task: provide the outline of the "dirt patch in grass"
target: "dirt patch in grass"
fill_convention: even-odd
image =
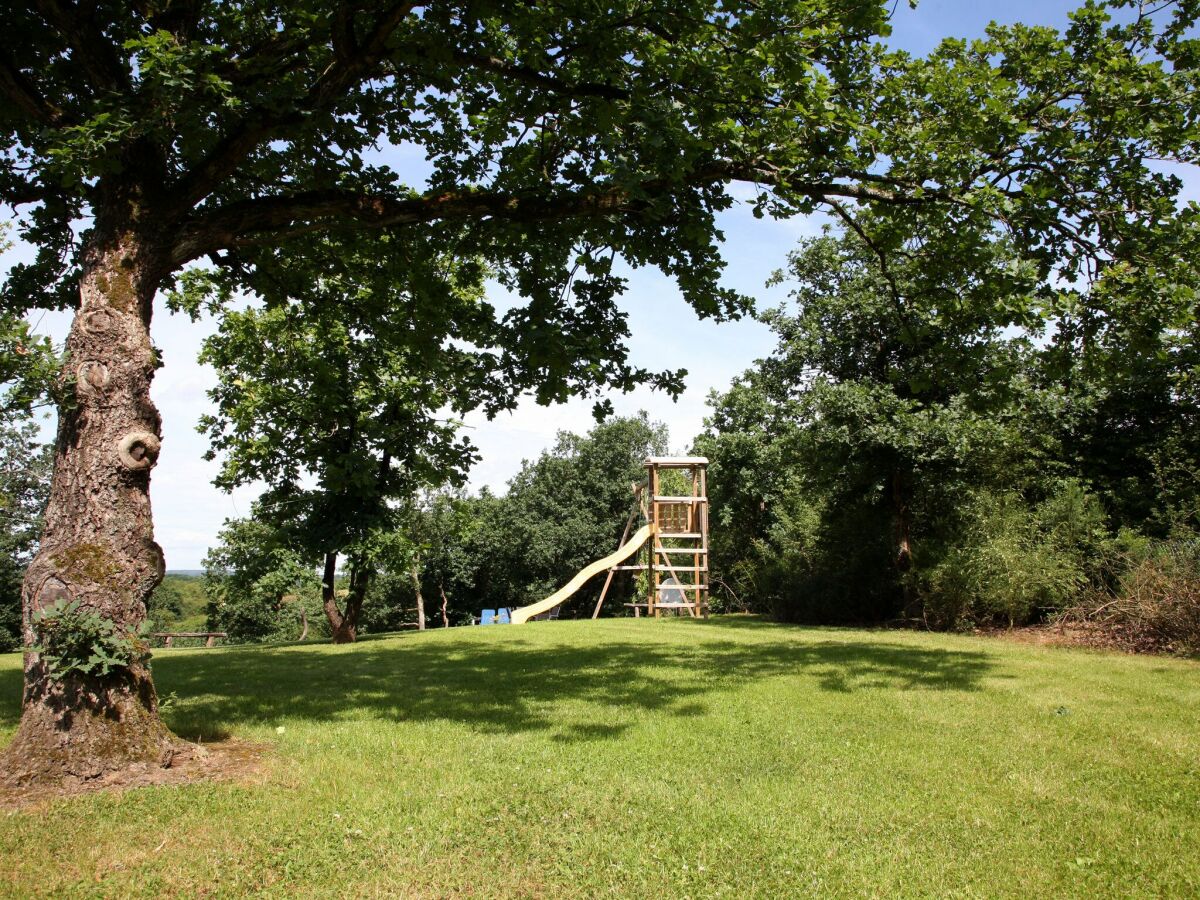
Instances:
[[[1082,622],[1032,625],[1008,629],[997,628],[980,630],[981,634],[1022,644],[1055,647],[1071,647],[1113,651],[1125,653],[1162,653],[1161,649],[1149,644],[1124,630],[1096,623]]]
[[[181,785],[208,782],[256,783],[263,779],[269,746],[252,742],[229,739],[209,744],[186,744],[184,749],[174,754],[166,766],[143,763],[93,779],[67,778],[54,785],[22,783],[14,779],[0,779],[0,809],[27,809],[41,807],[59,799],[102,791],[121,792],[139,787]]]

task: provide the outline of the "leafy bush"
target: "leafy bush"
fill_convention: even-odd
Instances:
[[[1103,534],[1103,515],[1094,499],[1071,483],[1031,511],[1020,495],[982,495],[965,512],[966,529],[940,555],[937,561],[909,579],[921,600],[922,613],[926,623],[935,628],[964,628],[979,624],[1021,625],[1071,603],[1087,583],[1087,567],[1094,545]]]
[[[39,654],[52,678],[60,681],[73,672],[82,676],[103,677],[121,669],[126,669],[149,658],[149,646],[145,639],[145,625],[137,633],[121,633],[113,622],[92,609],[84,607],[76,600],[59,600],[54,605],[36,611],[31,618],[36,638],[33,650]]]

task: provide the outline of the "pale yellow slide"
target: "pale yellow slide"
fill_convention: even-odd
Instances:
[[[511,614],[511,624],[521,624],[534,617],[548,611],[566,600],[595,575],[619,564],[634,554],[654,534],[654,524],[646,524],[624,544],[611,554],[590,564],[575,575],[567,585],[548,597],[536,603],[513,610]]]

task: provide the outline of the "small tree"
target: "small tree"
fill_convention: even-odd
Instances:
[[[448,628],[454,620],[469,614],[474,607],[473,578],[478,562],[471,551],[481,525],[478,513],[478,504],[460,493],[441,491],[428,496],[421,512],[424,523],[423,531],[428,541],[422,578],[436,590],[441,625]]]
[[[493,367],[492,349],[500,335],[491,310],[481,299],[479,266],[438,256],[425,267],[414,260],[400,272],[347,245],[323,242],[312,254],[325,262],[317,271],[263,261],[257,271],[268,299],[263,306],[225,313],[219,332],[206,340],[200,359],[215,367],[220,381],[211,393],[218,412],[202,422],[224,464],[216,483],[226,488],[261,480],[269,487],[258,503],[258,517],[301,556],[323,560],[323,605],[336,643],[354,641],[369,585],[382,559],[396,557],[394,532],[411,533],[405,510],[419,489],[462,478],[474,454],[445,411],[460,413],[485,405],[491,410],[510,401],[511,389]],[[339,603],[334,581],[341,556],[346,560],[349,579],[348,595]],[[217,285],[194,283],[180,301],[196,303]],[[419,547],[407,553],[419,574]],[[404,254],[413,248],[396,245],[394,252]]]
[[[209,629],[227,631],[232,641],[292,640],[308,632],[308,615],[319,610],[320,585],[313,560],[304,558],[288,545],[273,526],[253,513],[249,518],[227,521],[204,560]]]

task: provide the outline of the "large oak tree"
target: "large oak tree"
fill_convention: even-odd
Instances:
[[[734,314],[743,301],[720,287],[715,215],[732,203],[726,184],[737,179],[758,186],[757,211],[785,216],[822,207],[852,219],[856,204],[887,206],[875,240],[896,245],[910,216],[955,219],[963,254],[990,228],[1007,229],[1049,278],[1089,248],[1088,257],[1135,260],[1149,240],[1185,240],[1174,224],[1177,181],[1149,170],[1145,159],[1192,157],[1195,51],[1185,37],[1197,14],[1194,0],[1166,4],[1153,15],[1137,3],[1116,2],[1128,24],[1112,27],[1099,7],[1084,10],[1064,36],[1048,29],[997,29],[980,44],[950,43],[926,62],[888,53],[880,41],[892,3],[881,0],[629,0],[608,5],[569,0],[549,4],[332,2],[42,0],[4,7],[0,54],[1,200],[21,213],[21,236],[38,249],[36,259],[11,271],[2,293],[10,316],[41,306],[75,310],[63,372],[54,480],[43,539],[25,580],[26,640],[32,642],[31,612],[69,598],[129,631],[145,616],[145,599],[163,576],[163,556],[153,539],[148,487],[161,436],[148,385],[159,363],[149,332],[153,296],[189,265],[203,260],[246,288],[265,257],[302,259],[306,238],[369,231],[393,236],[363,245],[380,254],[415,240],[484,264],[527,300],[507,321],[543,379],[538,395],[546,401],[636,374],[624,366],[612,257],[668,272],[701,315]],[[149,670],[137,660],[107,676],[54,679],[36,653],[27,655],[25,709],[6,766],[29,777],[90,776],[135,761],[168,759],[178,744],[159,719]],[[416,151],[433,165],[425,183],[406,184],[396,161]],[[563,333],[585,334],[595,321],[610,340],[593,342],[579,363]]]

